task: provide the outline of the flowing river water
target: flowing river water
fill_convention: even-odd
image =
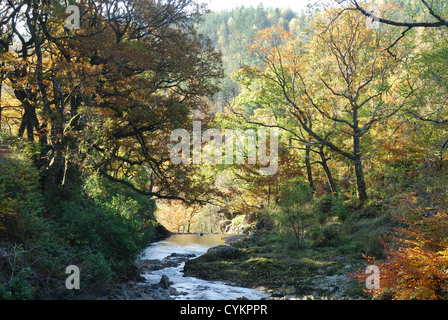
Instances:
[[[174,267],[167,267],[162,269],[149,271],[141,275],[151,284],[158,283],[163,275],[167,276],[169,280],[173,282],[172,287],[183,294],[175,297],[175,299],[184,300],[231,300],[243,296],[250,300],[259,300],[270,295],[266,292],[261,290],[228,285],[222,282],[204,280],[193,277],[183,277],[183,271],[184,263]],[[215,234],[206,234],[202,235],[190,234],[175,234],[166,239],[152,244],[145,250],[141,259],[157,259],[161,260],[169,256],[174,253],[179,254],[193,254],[197,257],[207,252],[208,249],[215,246],[225,244],[225,238],[231,235]]]

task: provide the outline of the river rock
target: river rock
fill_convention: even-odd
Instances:
[[[166,289],[169,289],[170,285],[170,283],[169,279],[166,275],[162,275],[161,279],[159,283],[159,285]]]
[[[102,299],[109,300],[173,300],[172,296],[177,291],[171,287],[167,290],[158,284],[149,285],[149,284],[131,281],[126,283],[125,283],[118,286],[107,296]]]
[[[231,245],[231,246],[237,243],[241,240],[243,240],[247,238],[247,236],[245,235],[231,235],[233,236],[228,236],[221,239],[224,240],[226,244]]]
[[[139,267],[145,270],[157,270],[163,268],[163,265],[161,260],[157,259],[145,259],[138,262]]]
[[[211,255],[214,255],[220,258],[225,259],[233,259],[237,258],[241,255],[241,251],[237,248],[224,245],[219,245],[208,249],[207,253]]]
[[[169,257],[181,258],[185,258],[186,259],[191,258],[197,256],[194,254],[190,254],[176,253],[172,253]]]
[[[190,254],[172,253],[171,255],[167,257],[162,260],[156,259],[145,259],[140,261],[139,264],[141,269],[149,271],[153,270],[157,270],[170,267],[175,267],[184,262],[196,256],[194,254]]]

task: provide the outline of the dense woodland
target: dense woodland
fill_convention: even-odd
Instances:
[[[166,232],[265,232],[285,250],[319,249],[360,256],[361,261],[381,267],[381,288],[367,291],[365,297],[405,299],[447,299],[448,236],[446,150],[448,146],[447,113],[448,5],[442,0],[375,1],[375,9],[357,0],[331,1],[299,13],[288,9],[240,7],[230,11],[212,12],[190,0],[84,0],[76,3],[81,12],[80,29],[66,27],[68,2],[57,0],[0,0],[0,16],[0,299],[99,298],[117,283],[136,276],[135,261],[142,249]],[[272,175],[259,175],[260,163],[174,164],[170,159],[172,131],[181,128],[191,131],[199,114],[203,129],[278,130],[278,170]],[[65,289],[66,266],[75,264],[83,270],[82,290]],[[365,281],[365,266],[350,276]],[[205,151],[213,142],[203,140],[201,146]]]

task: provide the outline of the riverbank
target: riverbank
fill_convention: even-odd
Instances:
[[[185,277],[183,273],[184,264],[192,259],[196,259],[209,250],[223,247],[232,249],[224,243],[232,243],[245,237],[240,235],[206,234],[201,235],[195,234],[172,234],[170,237],[152,244],[143,252],[141,258],[135,263],[140,273],[140,278],[117,285],[111,293],[104,299],[111,300],[172,300],[176,299],[189,300],[231,300],[241,298],[248,298],[252,300],[257,300],[267,297],[267,293],[259,290],[236,286],[230,286],[222,282],[208,281],[193,277]]]
[[[223,281],[229,284],[267,290],[270,294],[270,299],[363,299],[363,293],[359,286],[358,281],[346,276],[348,273],[356,271],[361,261],[351,255],[344,255],[337,251],[327,248],[290,251],[280,248],[277,242],[272,240],[267,233],[257,232],[251,236],[232,241],[229,247],[220,247],[212,248],[205,254],[195,259],[186,261],[184,268],[184,276],[192,276],[211,281]]]
[[[147,283],[147,280],[142,274],[166,268],[173,268],[178,266],[182,263],[191,258],[195,257],[195,255],[189,254],[182,254],[172,253],[171,255],[161,260],[157,259],[143,259],[136,262],[136,267],[139,271],[139,277],[135,279],[119,285],[111,291],[109,295],[104,298],[107,300],[174,300],[176,296],[184,295],[172,286],[173,282],[166,276],[162,275],[158,283]]]

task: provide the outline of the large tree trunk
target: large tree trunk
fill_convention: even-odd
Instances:
[[[306,144],[305,155],[305,163],[307,171],[307,174],[309,185],[312,191],[314,192],[315,189],[313,180],[311,164],[310,158],[310,154],[311,148],[309,144]]]
[[[327,164],[327,159],[325,156],[324,150],[324,145],[321,145],[319,148],[319,152],[321,160],[321,164],[326,174],[332,193],[336,194],[337,192],[337,188],[333,178],[330,170]]]
[[[355,171],[357,182],[358,199],[362,205],[367,199],[366,187],[364,177],[362,161],[361,156],[360,143],[360,139],[359,132],[355,132],[354,137],[354,161]]]
[[[29,141],[34,141],[34,129],[38,130],[39,126],[39,122],[37,117],[36,110],[33,97],[28,97],[26,90],[20,90],[16,89],[14,92],[15,96],[22,104],[24,109],[24,113],[21,126],[19,130],[19,136],[23,136],[25,128],[27,131],[27,137]]]
[[[3,70],[0,74],[0,130],[1,132],[2,124],[2,99],[3,81],[4,75]],[[0,65],[0,67],[3,67],[4,63],[2,62]]]

